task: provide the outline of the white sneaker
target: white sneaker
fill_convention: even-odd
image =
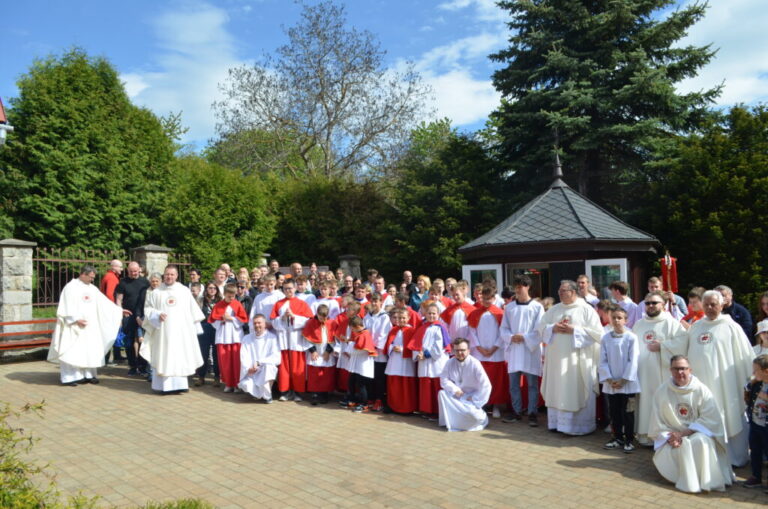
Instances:
[[[293,400],[293,401],[298,402],[300,402],[304,400],[297,394],[295,394]]]
[[[239,394],[239,393],[243,393],[243,390],[238,387],[234,388],[234,393]]]
[[[604,429],[605,434],[606,433],[611,433],[613,432],[612,427],[610,424]]]
[[[267,399],[265,399],[265,404],[271,404],[273,403],[273,399],[271,398]]]
[[[225,387],[223,391],[225,393],[230,393],[234,392],[234,388],[230,387]]]
[[[492,417],[497,419],[500,418],[501,418],[501,413],[498,407],[494,405],[492,413]]]
[[[283,395],[282,395],[277,399],[282,402],[288,401],[288,400],[287,396]]]

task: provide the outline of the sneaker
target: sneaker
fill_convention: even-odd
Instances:
[[[238,394],[243,393],[243,390],[238,387],[235,387],[234,389],[234,393]]]
[[[623,446],[622,442],[617,439],[613,439],[607,443],[603,446],[603,449],[610,450],[622,449],[624,447]]]
[[[752,476],[742,483],[742,486],[746,488],[757,488],[762,487],[762,484],[760,480],[755,477]]]
[[[625,453],[631,453],[635,450],[635,446],[630,442],[629,442],[625,444],[624,445],[623,449]]]
[[[609,424],[605,429],[604,427],[604,432],[607,433],[612,433],[613,431],[612,426]]]
[[[138,374],[138,370],[135,368],[130,368],[127,374],[127,376],[135,376]]]
[[[76,387],[79,385],[78,383],[73,381],[74,382],[62,382],[61,385],[64,386]]]
[[[539,423],[538,422],[537,414],[533,413],[535,414],[529,414],[528,419],[528,425],[531,427],[538,427]]]
[[[350,403],[350,401],[346,399],[343,399],[338,402],[339,406],[344,407],[348,407]]]
[[[225,393],[230,393],[234,392],[234,388],[230,387],[225,387],[223,391]]]
[[[87,383],[94,384],[99,384],[100,382],[98,378],[94,377],[92,378],[86,379],[87,381]]]
[[[302,397],[298,394],[295,394],[293,398],[294,403],[295,402],[299,402],[303,401]]]
[[[318,397],[317,393],[314,393],[311,398],[311,405],[313,406],[317,406],[318,404],[319,397]]]
[[[352,410],[355,413],[363,413],[368,411],[368,407],[364,405],[360,404],[359,404],[353,407]]]
[[[288,401],[288,397],[287,396],[283,394],[277,399],[282,402],[287,401]]]
[[[275,401],[271,398],[264,400],[265,404],[271,404]]]
[[[511,411],[511,412],[504,416],[501,420],[505,423],[512,423],[516,422],[520,420],[520,416],[515,411]]]
[[[497,419],[501,417],[501,413],[498,407],[494,405],[492,413],[492,417]]]

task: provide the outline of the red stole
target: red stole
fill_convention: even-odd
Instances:
[[[322,328],[325,327],[327,334],[327,343],[334,343],[334,320],[326,319],[325,323],[321,323],[316,317],[312,317],[306,324],[302,332],[303,336],[310,342],[314,344],[322,344]]]
[[[398,332],[402,330],[402,338],[403,342],[402,349],[403,349],[402,354],[403,358],[412,358],[412,353],[407,345],[408,345],[415,330],[409,326],[404,327],[394,326],[389,331],[386,342],[383,349],[384,354],[389,354],[389,348],[392,344]]]
[[[461,309],[467,318],[475,308],[471,305],[465,301],[461,303],[454,303],[447,307],[440,316],[445,323],[449,325],[451,323],[453,316],[457,310]]]
[[[351,332],[351,340],[354,344],[354,348],[357,350],[363,350],[367,351],[369,356],[375,356],[377,355],[371,334],[367,329],[365,329],[359,332]]]
[[[213,324],[215,321],[222,320],[228,306],[232,308],[233,316],[241,322],[246,324],[248,321],[248,316],[240,302],[233,298],[232,301],[228,303],[223,300],[219,301],[213,308],[207,322]]]
[[[275,304],[270,315],[270,319],[274,319],[279,317],[281,308],[287,303],[288,303],[289,308],[294,315],[300,316],[308,318],[312,318],[314,314],[306,302],[299,298],[294,297],[290,299],[286,298],[282,299]]]
[[[411,351],[423,351],[423,339],[428,328],[435,325],[441,329],[443,346],[446,351],[450,351],[450,340],[446,329],[444,325],[437,321],[432,322],[428,322],[425,320],[418,329],[416,329],[412,337],[408,346]]]
[[[473,311],[468,315],[467,320],[470,326],[471,327],[476,329],[478,326],[481,318],[486,311],[491,313],[496,320],[498,325],[500,325],[503,317],[503,311],[495,305],[491,305],[491,306],[487,308],[483,307],[478,308]]]

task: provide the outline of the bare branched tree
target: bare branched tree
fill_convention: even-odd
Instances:
[[[304,5],[298,24],[286,30],[290,42],[276,49],[276,57],[267,55],[255,65],[230,69],[227,81],[219,86],[225,97],[214,104],[217,120],[217,131],[222,141],[229,140],[240,160],[251,159],[254,170],[286,172],[294,177],[304,173],[335,177],[378,178],[385,172],[393,156],[399,153],[410,131],[425,115],[426,104],[430,91],[409,62],[400,72],[385,68],[383,62],[385,53],[371,33],[346,27],[344,7],[328,1],[312,6]]]

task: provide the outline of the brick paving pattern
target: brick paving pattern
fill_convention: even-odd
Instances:
[[[45,399],[45,418],[25,417],[22,425],[39,439],[32,456],[51,465],[63,494],[99,495],[101,506],[130,506],[174,498],[199,497],[221,508],[282,507],[496,507],[620,508],[629,507],[766,507],[768,494],[734,485],[724,493],[689,495],[677,491],[659,476],[652,465],[650,449],[639,449],[632,454],[601,449],[609,436],[601,431],[585,437],[569,437],[547,431],[545,426],[530,429],[525,421],[507,425],[495,419],[486,431],[470,433],[448,433],[434,423],[412,416],[352,413],[333,404],[313,407],[308,403],[282,402],[266,405],[241,394],[226,394],[208,385],[185,394],[161,396],[153,394],[146,380],[126,377],[127,368],[120,366],[101,369],[99,385],[59,387],[57,366],[44,362],[28,362],[0,365],[0,399],[15,407]],[[736,471],[739,481],[748,476],[748,467]]]

